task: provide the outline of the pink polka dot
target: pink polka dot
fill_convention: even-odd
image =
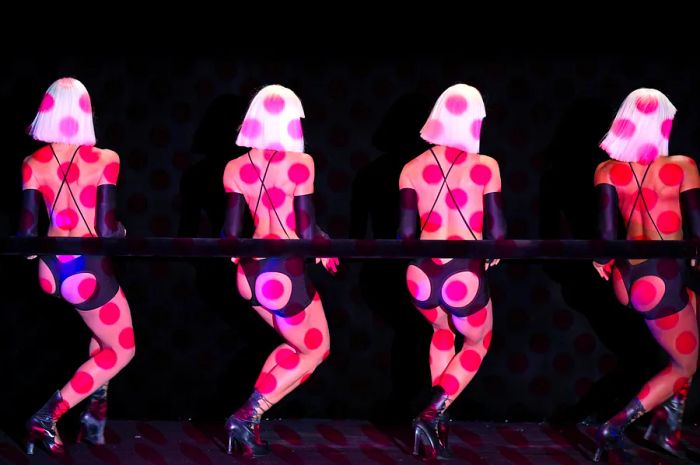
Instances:
[[[649,188],[642,188],[642,195],[644,202],[649,209],[649,210],[653,209],[657,202],[658,196],[655,191]]]
[[[271,148],[266,149],[263,154],[266,161],[270,161],[272,163],[278,163],[284,160],[286,154],[283,147],[280,145],[279,147]]]
[[[448,192],[446,198],[446,202],[448,207],[452,209],[463,208],[466,204],[468,199],[466,191],[458,188],[456,189],[451,189],[452,195]]]
[[[434,309],[421,310],[421,312],[428,321],[432,323],[436,321],[438,316],[438,311],[436,308],[432,308]]]
[[[679,377],[674,383],[673,390],[674,394],[687,389],[688,381],[689,383],[689,378],[685,377]]]
[[[674,313],[676,314],[669,315],[665,317],[654,320],[654,322],[658,328],[664,330],[668,330],[672,329],[677,325],[679,321],[679,317],[678,313]]]
[[[99,317],[101,322],[106,325],[111,325],[117,322],[120,316],[120,311],[118,306],[114,303],[110,302],[101,307],[99,311]]]
[[[82,111],[86,113],[90,113],[92,112],[91,101],[89,96],[86,92],[80,97],[79,101],[79,105]]]
[[[633,176],[630,169],[627,165],[619,164],[612,167],[610,171],[610,177],[613,184],[617,186],[623,186],[629,184],[632,180]]]
[[[53,107],[55,102],[53,97],[49,93],[45,94],[43,98],[38,111],[44,113],[42,112],[47,112],[51,110]]]
[[[443,180],[442,173],[440,169],[437,165],[432,164],[427,166],[423,169],[422,176],[425,182],[429,184],[437,184]]]
[[[32,156],[32,158],[42,163],[46,163],[52,161],[53,159],[53,154],[48,146],[45,147],[35,152]]]
[[[252,139],[256,138],[260,134],[262,130],[262,126],[260,122],[256,119],[252,118],[248,118],[243,121],[240,132],[245,137]]]
[[[280,298],[284,292],[284,285],[279,281],[275,279],[270,279],[264,283],[261,290],[264,297],[273,300]]]
[[[22,178],[24,183],[27,183],[31,178],[33,174],[32,168],[27,164],[22,165]]]
[[[445,291],[445,295],[451,300],[456,302],[464,299],[467,294],[467,287],[462,281],[454,280],[446,285]]]
[[[117,355],[115,351],[110,348],[106,348],[98,353],[94,358],[96,364],[101,368],[107,370],[112,368],[116,365],[117,359]]]
[[[675,344],[677,350],[682,354],[688,354],[692,353],[695,349],[697,345],[697,340],[694,334],[689,331],[685,331],[680,334],[676,339]]]
[[[639,111],[643,113],[648,114],[655,112],[658,106],[658,101],[656,97],[647,95],[648,96],[642,96],[637,98],[636,102],[636,106]]]
[[[466,111],[468,106],[468,102],[463,96],[459,95],[452,95],[446,99],[446,109],[454,115],[460,115]]]
[[[648,396],[650,392],[651,388],[649,384],[648,383],[643,386],[638,395],[638,397],[641,401],[642,400]]]
[[[92,376],[86,372],[82,371],[78,371],[73,377],[70,382],[70,384],[74,391],[79,394],[85,394],[91,391],[94,383]]]
[[[479,140],[482,127],[482,121],[481,119],[477,119],[472,122],[471,129],[471,133],[474,139]]]
[[[78,293],[81,298],[85,300],[89,299],[95,291],[97,284],[96,278],[91,277],[87,277],[81,281],[78,285]]]
[[[459,382],[456,377],[450,374],[443,374],[440,379],[440,385],[444,390],[446,394],[451,395],[455,395],[459,390]]]
[[[52,293],[54,289],[52,284],[48,279],[44,278],[40,278],[39,281],[40,286],[43,291],[47,293]]]
[[[640,163],[645,164],[650,163],[657,158],[659,154],[658,149],[655,145],[651,144],[644,144],[639,147],[638,152],[638,159]]]
[[[82,160],[88,163],[93,163],[99,160],[99,151],[94,148],[95,147],[89,146],[82,146],[79,150],[79,154]]]
[[[469,372],[473,372],[477,371],[481,363],[482,359],[480,355],[477,351],[471,350],[467,350],[462,352],[460,356],[460,364],[465,370]]]
[[[115,184],[117,183],[120,167],[119,162],[112,162],[105,167],[103,175],[105,179],[108,183]]]
[[[297,367],[300,361],[299,355],[295,352],[286,348],[278,350],[275,356],[275,360],[278,365],[283,368],[289,370],[293,369]]]
[[[47,186],[42,186],[38,189],[42,194],[46,203],[52,204],[54,199],[55,195],[51,187]]]
[[[277,386],[277,381],[273,374],[268,373],[264,372],[260,374],[260,375],[255,385],[256,389],[263,394],[269,394],[274,391]]]
[[[474,327],[478,327],[484,324],[486,320],[488,311],[487,312],[487,308],[482,308],[482,309],[468,316],[467,319],[470,325]]]
[[[314,350],[321,346],[323,340],[323,336],[320,330],[315,328],[310,328],[306,333],[304,337],[304,342],[306,346],[309,350]]]
[[[125,349],[132,349],[135,345],[134,335],[133,328],[127,327],[121,331],[118,337],[120,345]]]
[[[55,223],[58,228],[65,230],[72,230],[78,223],[78,215],[74,210],[69,208],[61,211],[56,215],[55,219]]]
[[[70,162],[63,162],[57,169],[57,176],[61,181],[66,176],[66,181],[70,183],[75,182],[79,178],[80,174],[80,169],[74,164],[71,165]]]
[[[96,205],[96,186],[88,186],[81,190],[80,197],[80,203],[84,206],[88,208],[94,208]]]
[[[485,185],[491,180],[492,174],[490,168],[482,164],[477,164],[471,169],[470,176],[473,182],[479,185]]]
[[[62,134],[67,137],[71,137],[77,134],[79,128],[79,124],[77,120],[72,117],[68,116],[61,119],[59,125],[59,129]]]
[[[614,121],[612,125],[611,130],[614,135],[623,139],[627,139],[632,137],[636,129],[635,125],[630,119],[621,118]]]
[[[669,139],[672,127],[673,119],[667,119],[665,120],[664,120],[661,126],[661,131],[662,135],[665,139]]]
[[[446,147],[445,152],[445,156],[448,162],[452,164],[456,164],[459,165],[467,160],[467,156],[464,150],[451,147]]]
[[[302,127],[300,119],[295,119],[290,121],[287,128],[288,134],[294,139],[299,140],[303,138],[303,134]]]
[[[651,283],[645,280],[639,280],[633,284],[631,292],[631,299],[635,307],[645,307],[650,305],[657,298],[657,292],[655,286]]]
[[[437,212],[433,211],[428,218],[425,214],[421,216],[421,225],[424,225],[423,230],[427,232],[433,232],[438,231],[442,224],[442,218]]]
[[[659,173],[659,177],[663,183],[669,186],[676,186],[680,185],[684,177],[682,168],[677,165],[669,163],[665,165],[660,169]]]
[[[483,345],[486,350],[488,350],[490,346],[492,338],[492,332],[490,329],[485,335],[483,341]]]
[[[240,170],[239,175],[242,181],[248,184],[252,184],[259,181],[259,169],[255,166],[250,163],[246,163]]]
[[[265,98],[264,102],[264,106],[267,111],[272,114],[277,114],[281,113],[284,109],[285,105],[285,101],[283,97],[278,95],[273,94]]]
[[[429,120],[423,128],[422,133],[423,138],[429,141],[434,140],[438,138],[443,134],[444,130],[444,126],[440,121],[436,120]]]
[[[433,334],[432,340],[432,344],[439,350],[443,351],[450,350],[454,348],[454,344],[455,336],[450,330],[444,329],[440,329]]]
[[[657,220],[657,225],[660,231],[665,234],[669,234],[674,233],[680,230],[681,223],[681,219],[678,213],[670,210],[661,213]]]
[[[305,182],[309,179],[310,175],[310,171],[308,167],[303,164],[299,163],[295,163],[289,168],[288,175],[290,180],[296,184],[301,184]]]
[[[286,226],[291,230],[296,230],[296,221],[295,214],[296,213],[292,212],[286,216],[285,222]]]
[[[262,197],[262,201],[263,205],[269,209],[273,207],[277,209],[281,207],[286,197],[285,193],[280,188],[274,187],[270,187],[263,192]]]
[[[285,319],[285,322],[289,324],[290,325],[295,326],[301,324],[304,320],[306,315],[305,311],[302,311],[295,315]]]
[[[308,380],[312,373],[313,372],[306,372],[301,378],[299,383],[302,384]]]
[[[480,233],[483,229],[483,211],[478,211],[471,215],[469,219],[469,224],[472,229],[475,233]]]
[[[418,295],[419,289],[419,284],[412,280],[407,280],[407,285],[409,292],[414,298]]]

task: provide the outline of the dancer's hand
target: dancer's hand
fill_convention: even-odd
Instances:
[[[230,259],[232,263],[237,264],[239,263],[239,257],[231,257],[231,259]]]
[[[32,255],[24,257],[28,260],[32,260],[37,258],[37,255]]]
[[[613,262],[611,261],[606,264],[601,264],[594,261],[593,265],[596,270],[601,277],[602,278],[607,281],[609,279],[612,269],[612,264]]]
[[[500,259],[493,259],[489,260],[486,260],[485,263],[485,270],[487,270],[491,267],[493,267],[499,264],[500,263]]]
[[[318,265],[319,261],[327,271],[333,275],[337,272],[337,268],[339,265],[339,259],[335,257],[328,258],[316,258],[316,262]]]

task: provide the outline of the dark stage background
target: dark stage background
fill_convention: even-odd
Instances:
[[[131,236],[216,236],[223,217],[221,177],[226,162],[241,152],[233,143],[248,101],[260,86],[279,82],[298,93],[306,109],[304,128],[308,150],[316,161],[317,210],[320,224],[335,237],[393,238],[397,227],[398,177],[402,166],[423,149],[417,134],[438,95],[459,80],[480,88],[487,106],[481,149],[501,162],[507,217],[512,238],[589,238],[594,236],[595,214],[591,182],[595,165],[605,158],[597,146],[626,94],[639,86],[657,87],[679,108],[671,140],[671,153],[700,154],[700,66],[684,57],[540,54],[418,55],[280,57],[217,53],[214,58],[141,53],[131,57],[112,53],[105,57],[7,57],[0,78],[0,110],[4,167],[0,172],[0,235],[14,235],[18,215],[21,160],[37,146],[24,133],[48,85],[61,76],[77,76],[92,95],[98,145],[116,150],[122,157],[119,197],[120,215]],[[490,272],[496,319],[492,348],[477,377],[451,410],[455,419],[578,419],[593,414],[605,416],[623,405],[665,361],[638,315],[616,303],[609,285],[598,278],[589,262],[504,262]],[[233,265],[225,259],[116,259],[119,277],[133,310],[138,356],[111,384],[110,416],[124,418],[221,420],[248,396],[264,358],[280,340],[236,294]],[[344,261],[336,279],[315,268],[313,275],[324,301],[332,334],[331,355],[308,382],[270,411],[271,417],[328,417],[402,421],[415,415],[429,395],[428,350],[431,328],[410,305],[404,283],[405,261]],[[0,328],[0,426],[19,425],[70,377],[86,356],[89,334],[70,305],[43,295],[38,285],[35,262],[5,256],[0,261],[2,312]],[[698,389],[692,389],[689,416],[698,417]]]

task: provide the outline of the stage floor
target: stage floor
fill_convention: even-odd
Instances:
[[[58,463],[69,465],[95,464],[116,465],[209,465],[253,462],[227,456],[223,449],[222,425],[208,424],[201,425],[188,422],[130,421],[110,421],[107,433],[107,446],[97,447],[69,443],[68,458],[53,460],[41,449],[33,458],[24,454],[14,438],[0,432],[0,463],[15,465]],[[337,465],[368,464],[386,465],[421,462],[410,455],[412,437],[409,424],[404,428],[385,428],[361,421],[298,420],[264,421],[264,437],[271,442],[273,452],[266,457],[254,459],[254,463],[300,465],[333,464]],[[508,423],[454,422],[452,426],[451,447],[456,458],[447,463],[538,465],[558,464],[562,465],[589,464],[588,457],[592,448],[595,428],[584,426],[562,428],[533,423]],[[631,429],[629,436],[635,455],[634,464],[687,464],[656,451],[641,438],[642,429]],[[700,427],[687,427],[686,438],[692,446],[700,448]]]

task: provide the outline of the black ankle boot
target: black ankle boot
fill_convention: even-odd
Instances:
[[[247,402],[232,415],[228,419],[225,426],[228,438],[227,454],[233,454],[234,450],[238,455],[249,456],[260,456],[268,454],[270,451],[267,441],[263,441],[260,436],[261,404],[267,404],[268,409],[272,404],[261,394],[256,389]]]
[[[447,446],[448,426],[449,418],[446,413],[446,404],[449,398],[442,387],[436,386],[434,389],[434,396],[430,403],[413,422],[414,432],[414,447],[413,454],[426,458],[433,459],[435,458],[442,459],[452,458]]]
[[[657,445],[676,457],[685,458],[686,454],[684,453],[681,441],[681,432],[684,410],[689,388],[689,384],[687,384],[663,404],[654,410],[654,414],[647,430],[644,436],[645,440],[653,440]]]
[[[84,441],[94,445],[101,445],[105,444],[104,431],[106,422],[107,404],[107,392],[108,384],[105,383],[89,397],[87,409],[80,416],[81,428],[77,438],[77,442]]]
[[[624,441],[623,432],[630,424],[642,416],[646,412],[639,400],[635,397],[624,409],[600,427],[596,436],[596,450],[592,461],[599,462],[603,457],[604,453],[614,450],[622,451],[624,448]]]
[[[47,401],[45,405],[32,416],[28,421],[26,427],[27,432],[26,453],[31,456],[34,452],[34,447],[36,442],[40,441],[51,455],[63,455],[65,451],[60,437],[56,428],[56,422],[69,408],[68,404],[61,397],[60,391],[56,391],[56,393]]]

